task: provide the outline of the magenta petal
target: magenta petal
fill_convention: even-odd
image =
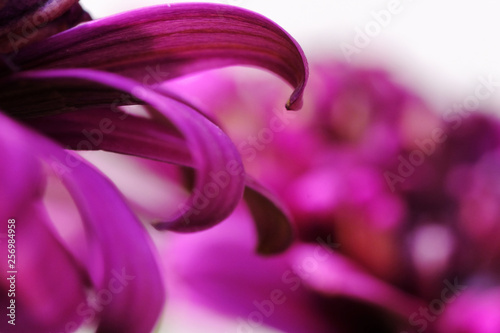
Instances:
[[[116,189],[110,182],[84,163],[61,176],[80,209],[84,221],[90,230],[90,242],[94,247],[95,252],[89,259],[90,275],[97,293],[103,290],[113,291],[111,302],[103,307],[97,332],[150,332],[155,325],[163,306],[164,294],[161,277],[156,264],[156,259],[151,250],[152,246],[141,224],[134,216]],[[59,154],[53,150],[51,156],[60,161],[66,161],[68,153],[58,150]]]
[[[133,155],[189,167],[193,167],[194,163],[191,158],[187,144],[183,138],[169,127],[157,121],[122,113],[118,113],[105,109],[99,110],[83,110],[35,119],[31,122],[36,128],[52,138],[74,149],[97,149]],[[250,209],[255,221],[258,233],[258,246],[257,251],[262,254],[273,254],[278,253],[288,248],[293,238],[290,218],[278,201],[262,185],[247,176],[244,197]],[[104,119],[110,119],[112,123],[117,125],[112,132],[104,134],[96,130]],[[81,144],[83,142],[90,142],[91,139],[96,145]]]
[[[156,264],[156,259],[151,250],[150,240],[141,224],[132,213],[114,186],[104,177],[74,155],[63,150],[47,139],[33,132],[26,130],[25,141],[35,154],[46,162],[57,174],[63,182],[77,205],[85,225],[89,241],[89,253],[87,261],[83,263],[89,273],[93,289],[97,297],[104,293],[112,296],[91,309],[87,307],[79,310],[85,311],[84,320],[89,321],[99,317],[98,332],[150,332],[154,326],[162,309],[164,298],[162,280]],[[8,118],[0,114],[0,121],[14,132],[22,133],[22,129]]]
[[[58,80],[68,85],[68,77],[76,84],[80,81],[85,81],[94,86],[103,85],[125,93],[142,100],[157,110],[155,116],[160,118],[154,121],[167,121],[174,125],[185,139],[189,148],[196,172],[195,182],[191,197],[187,201],[169,221],[157,223],[157,228],[179,231],[194,231],[207,228],[225,219],[234,209],[242,198],[245,182],[245,174],[239,153],[227,135],[204,116],[187,104],[165,95],[165,91],[160,93],[143,86],[137,82],[114,74],[84,69],[60,70],[29,72],[18,75],[17,78],[32,79],[43,79],[56,85]]]
[[[295,41],[283,30],[271,21],[257,14],[235,7],[211,4],[173,4],[140,9],[86,23],[52,37],[41,43],[24,49],[13,59],[13,64],[23,70],[32,69],[67,68],[85,67],[110,71],[133,77],[146,85],[153,85],[172,78],[202,70],[233,65],[251,65],[265,68],[281,76],[295,88],[286,107],[290,109],[299,109],[302,102],[302,95],[308,73],[307,65],[303,52]]]
[[[190,167],[194,166],[186,141],[175,129],[161,122],[128,114],[122,111],[114,112],[108,109],[93,109],[89,110],[82,110],[38,118],[27,119],[26,122],[46,135],[59,142],[69,149],[78,150],[101,150],[136,156]],[[106,124],[111,124],[108,131]]]
[[[43,182],[42,177],[38,163],[27,146],[23,145],[19,146],[17,143],[24,140],[17,131],[8,126],[2,126],[2,134],[0,142],[0,161],[8,161],[8,163],[0,163],[0,221],[5,221],[10,218],[21,209],[26,203],[26,201],[34,197],[39,192]]]
[[[234,332],[256,332],[271,326],[282,332],[296,333],[303,332],[328,333],[337,331],[329,325],[317,300],[294,273],[285,256],[264,257],[255,255],[252,250],[255,241],[253,226],[244,210],[236,210],[235,214],[218,227],[186,237],[174,236],[168,246],[166,259],[167,265],[166,269],[172,271],[172,295],[172,305],[175,305],[176,299],[191,300],[205,305],[211,310],[219,311],[238,324]],[[272,312],[269,308],[270,299],[276,299]],[[257,330],[256,324],[262,313],[262,319]]]
[[[46,117],[33,119],[33,124],[36,128],[52,138],[74,149],[97,149],[143,157],[164,162],[177,164],[183,166],[193,167],[194,163],[191,157],[186,141],[182,138],[169,127],[156,121],[131,115],[117,113],[106,109],[100,110],[83,110]],[[258,244],[257,251],[261,254],[273,254],[281,252],[289,246],[293,238],[290,218],[285,210],[273,195],[255,180],[247,176],[244,198],[250,209],[255,222],[258,234]],[[96,130],[104,119],[110,119],[112,123],[117,125],[112,132],[104,134]],[[81,144],[83,142],[90,142],[91,139],[96,145]]]
[[[85,319],[76,312],[78,306],[86,304],[86,278],[81,269],[74,259],[53,234],[47,223],[47,218],[40,201],[26,201],[23,210],[13,215],[15,219],[16,243],[16,293],[16,328],[21,332],[47,332],[62,331],[66,329],[66,325],[71,322],[77,327]],[[7,298],[9,287],[6,278],[2,278],[1,282],[2,296],[2,303],[6,304],[11,301]],[[10,331],[13,327],[3,319],[0,323],[0,331],[5,332]],[[3,272],[7,272],[7,277],[12,276],[5,260],[0,265]],[[7,259],[7,248],[6,243],[2,242],[2,253]],[[1,224],[6,229],[6,221]]]
[[[418,308],[423,305],[423,302],[403,292],[366,272],[348,259],[337,253],[327,246],[328,240],[323,240],[323,243],[319,243],[315,246],[311,245],[300,245],[295,248],[292,256],[298,275],[302,276],[307,285],[319,292],[334,297],[346,297],[378,306],[399,315],[403,318],[407,318]],[[314,262],[314,269],[309,268],[311,261]]]
[[[438,332],[460,332],[491,333],[500,331],[500,288],[496,287],[488,288],[484,289],[473,286],[467,285],[457,279],[446,280],[446,286],[443,292],[447,297],[448,302],[444,311],[437,319]]]
[[[32,149],[28,136],[1,116],[0,131],[0,153],[4,162],[0,168],[0,213],[3,231],[0,251],[5,259],[0,264],[3,273],[0,283],[2,304],[8,304],[9,282],[6,278],[11,276],[10,271],[16,271],[16,328],[23,332],[51,332],[64,330],[67,323],[71,321],[77,325],[84,319],[76,313],[77,306],[85,302],[85,277],[74,259],[53,234],[46,214],[41,203],[41,195],[43,191],[42,167]],[[13,225],[15,245],[15,261],[7,262],[7,239],[7,227],[9,219],[15,219]],[[10,331],[13,326],[2,319],[0,326],[2,332]],[[15,267],[7,267],[12,263]]]

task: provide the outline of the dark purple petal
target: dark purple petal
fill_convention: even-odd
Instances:
[[[81,110],[39,118],[27,119],[26,123],[67,147],[74,150],[102,150],[141,157],[190,167],[194,166],[186,141],[178,131],[164,123],[126,113],[116,108],[118,112],[114,112],[109,109],[92,109],[90,110]],[[109,119],[113,129],[102,131],[103,119]]]
[[[0,114],[1,123],[14,132],[25,133],[23,142],[31,147],[33,153],[47,163],[59,177],[67,188],[79,210],[87,232],[89,247],[88,256],[83,264],[89,273],[94,293],[106,293],[112,296],[98,305],[98,309],[82,308],[87,310],[84,320],[91,320],[90,312],[99,317],[98,332],[150,332],[154,326],[162,309],[164,298],[164,293],[161,277],[156,264],[156,259],[151,250],[150,241],[141,223],[137,220],[113,185],[104,177],[72,153],[66,152],[50,141],[36,133],[23,129],[6,117]],[[24,244],[28,248],[30,244]]]
[[[210,4],[172,4],[141,9],[86,23],[52,37],[43,42],[24,49],[13,59],[13,65],[21,70],[81,67],[92,68],[115,72],[132,77],[146,85],[153,85],[172,78],[202,70],[233,65],[251,65],[266,68],[281,76],[295,88],[286,107],[290,109],[297,109],[301,107],[303,90],[307,77],[307,65],[303,52],[295,41],[284,31],[271,21],[257,14],[235,7]],[[0,74],[8,74],[10,69],[4,69]]]
[[[90,16],[82,9],[77,0],[59,0],[37,1],[22,1],[12,0],[0,12],[0,46],[0,53],[6,54],[11,52],[15,52],[31,43],[42,40],[61,31],[68,29],[79,23],[90,20]]]
[[[271,193],[256,181],[247,176],[246,187],[244,197],[249,207],[257,227],[258,237],[259,242],[257,250],[260,254],[273,254],[281,252],[287,249],[293,240],[293,232],[290,221],[291,219],[283,207]]]
[[[104,85],[131,96],[136,99],[141,99],[158,111],[150,110],[157,122],[167,122],[173,124],[186,140],[196,171],[195,183],[191,196],[185,204],[173,215],[169,221],[156,223],[157,228],[179,231],[195,231],[209,227],[225,219],[234,209],[242,197],[245,183],[245,174],[239,153],[227,135],[199,112],[183,102],[165,95],[166,92],[158,93],[132,80],[113,74],[91,70],[81,69],[79,70],[60,70],[29,72],[18,75],[17,78],[43,79],[54,84],[73,85],[83,82],[89,87]],[[81,104],[91,103],[92,94],[88,93],[88,100],[78,100]],[[87,107],[95,107],[99,105],[88,104]],[[111,107],[112,101],[108,101],[108,107]],[[66,102],[71,103],[69,96]],[[122,145],[122,150],[127,148]],[[69,77],[73,83],[69,82]],[[122,135],[127,135],[122,131]],[[119,121],[116,126],[120,125]]]
[[[8,22],[21,17],[27,13],[35,11],[39,7],[44,5],[50,1],[46,0],[3,0],[0,4],[0,18],[1,22]],[[76,0],[72,2],[76,2]]]

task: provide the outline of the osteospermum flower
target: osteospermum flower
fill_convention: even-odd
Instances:
[[[225,219],[237,205],[244,194],[252,209],[260,236],[259,250],[264,253],[278,252],[290,243],[290,229],[286,217],[258,183],[246,177],[239,153],[227,135],[197,109],[159,85],[163,81],[202,70],[240,64],[262,67],[279,75],[296,88],[286,105],[290,110],[299,108],[308,71],[303,54],[292,38],[272,22],[258,15],[235,7],[204,4],[167,5],[141,9],[85,23],[66,29],[89,18],[74,1],[49,1],[6,1],[1,11],[2,25],[0,45],[3,53],[0,69],[0,139],[2,162],[0,177],[0,217],[3,221],[16,220],[15,264],[8,268],[5,260],[0,264],[4,272],[15,270],[15,296],[8,296],[12,281],[3,279],[1,283],[3,305],[15,300],[15,328],[25,332],[69,332],[84,324],[94,326],[97,332],[150,332],[154,326],[164,303],[162,279],[147,233],[116,188],[95,168],[70,150],[103,150],[177,164],[188,169],[191,196],[167,219],[154,221],[156,228],[186,232],[205,229]],[[58,196],[76,208],[72,211],[50,202],[51,195]],[[142,113],[132,112],[122,106],[141,105]],[[0,325],[2,331],[11,330],[13,324],[3,320]],[[2,241],[2,253],[7,257],[7,243]],[[271,237],[278,228],[278,237]]]
[[[182,239],[177,238],[172,250],[183,254],[182,258],[169,259],[180,277],[175,282],[198,303],[208,305],[235,319],[239,332],[257,331],[263,326],[271,326],[286,332],[466,332],[483,333],[499,331],[499,248],[498,171],[500,140],[500,120],[479,110],[441,115],[429,108],[420,97],[397,84],[383,71],[354,68],[333,62],[313,65],[304,109],[300,114],[278,124],[277,115],[270,111],[281,90],[259,90],[262,81],[229,84],[225,87],[238,99],[213,103],[214,112],[226,118],[221,122],[231,125],[233,141],[238,142],[249,173],[274,189],[295,219],[300,240],[286,255],[268,260],[251,256],[248,245],[250,236],[243,234],[237,240],[231,230],[214,230],[198,236],[196,249]],[[235,121],[226,108],[234,104],[243,109],[249,91],[259,96],[257,112],[240,121],[250,127],[243,136],[234,129]],[[250,267],[241,263],[234,251],[247,258]],[[248,223],[238,215],[233,226]],[[245,271],[245,280],[236,271]],[[215,94],[219,88],[215,86],[209,94]]]

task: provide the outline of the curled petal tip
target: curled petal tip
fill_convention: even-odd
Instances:
[[[291,98],[288,100],[285,106],[287,110],[296,111],[301,109],[303,105],[303,100],[301,95],[300,98],[293,99]]]
[[[258,254],[267,256],[281,253],[288,249],[293,240],[293,230],[290,217],[284,208],[271,193],[254,179],[247,177],[244,198],[250,210],[255,222],[258,236],[258,242],[256,250]]]
[[[289,110],[296,111],[301,109],[303,105],[303,96],[307,78],[308,74],[307,62],[304,61],[304,64],[305,68],[303,81],[297,86],[290,97],[285,106],[287,110]]]
[[[54,36],[48,40],[23,48],[12,60],[12,65],[21,70],[36,69],[91,68],[108,71],[131,77],[150,85],[200,71],[235,65],[254,66],[269,70],[280,76],[296,89],[287,105],[287,109],[295,110],[300,108],[300,100],[308,75],[308,65],[303,51],[297,42],[279,26],[270,20],[258,14],[236,7],[196,3],[155,6],[128,12],[86,23]],[[0,75],[8,75],[11,71],[0,67]],[[146,74],[145,69],[149,71],[153,69],[155,73]]]

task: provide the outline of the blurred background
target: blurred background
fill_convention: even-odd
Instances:
[[[338,0],[334,1],[320,0],[302,1],[227,0],[223,1],[196,1],[230,4],[253,10],[271,19],[280,25],[294,37],[304,49],[307,57],[322,56],[327,52],[335,55],[341,60],[345,60],[342,44],[354,46],[358,30],[370,29],[370,24],[381,11],[394,7],[393,14],[378,33],[375,29],[368,45],[352,56],[350,60],[355,63],[369,63],[379,65],[390,70],[405,81],[414,84],[413,88],[424,92],[439,107],[443,108],[443,95],[453,98],[467,95],[477,83],[477,76],[493,74],[500,76],[500,50],[497,33],[500,29],[500,22],[497,16],[500,9],[500,3],[490,0],[468,1],[458,2],[450,0],[434,1],[416,0],[362,0],[358,1]],[[147,0],[142,1],[128,0],[113,3],[99,0],[81,0],[82,5],[96,18],[144,6],[166,3],[187,2],[179,1]],[[500,98],[497,94],[486,102],[499,106]]]
[[[228,0],[224,1],[197,1],[202,2],[214,2],[239,6],[259,13],[276,22],[292,35],[304,49],[307,58],[311,61],[332,57],[343,63],[386,69],[395,81],[409,88],[426,101],[434,111],[446,113],[454,101],[461,101],[475,91],[480,78],[489,78],[500,81],[500,49],[497,35],[500,28],[498,17],[500,3],[486,0],[459,2],[448,0],[439,1],[389,0],[330,1],[322,0],[301,1]],[[177,299],[169,302],[160,332],[243,332],[240,323],[233,318],[225,317],[206,307]],[[168,3],[160,0],[127,0],[112,3],[99,0],[80,0],[82,5],[95,19],[143,6]],[[500,110],[500,94],[496,90],[489,98],[481,102],[480,109]],[[277,332],[270,328],[258,327],[251,332]],[[197,235],[189,235],[195,244]],[[185,1],[169,1],[173,3]]]

